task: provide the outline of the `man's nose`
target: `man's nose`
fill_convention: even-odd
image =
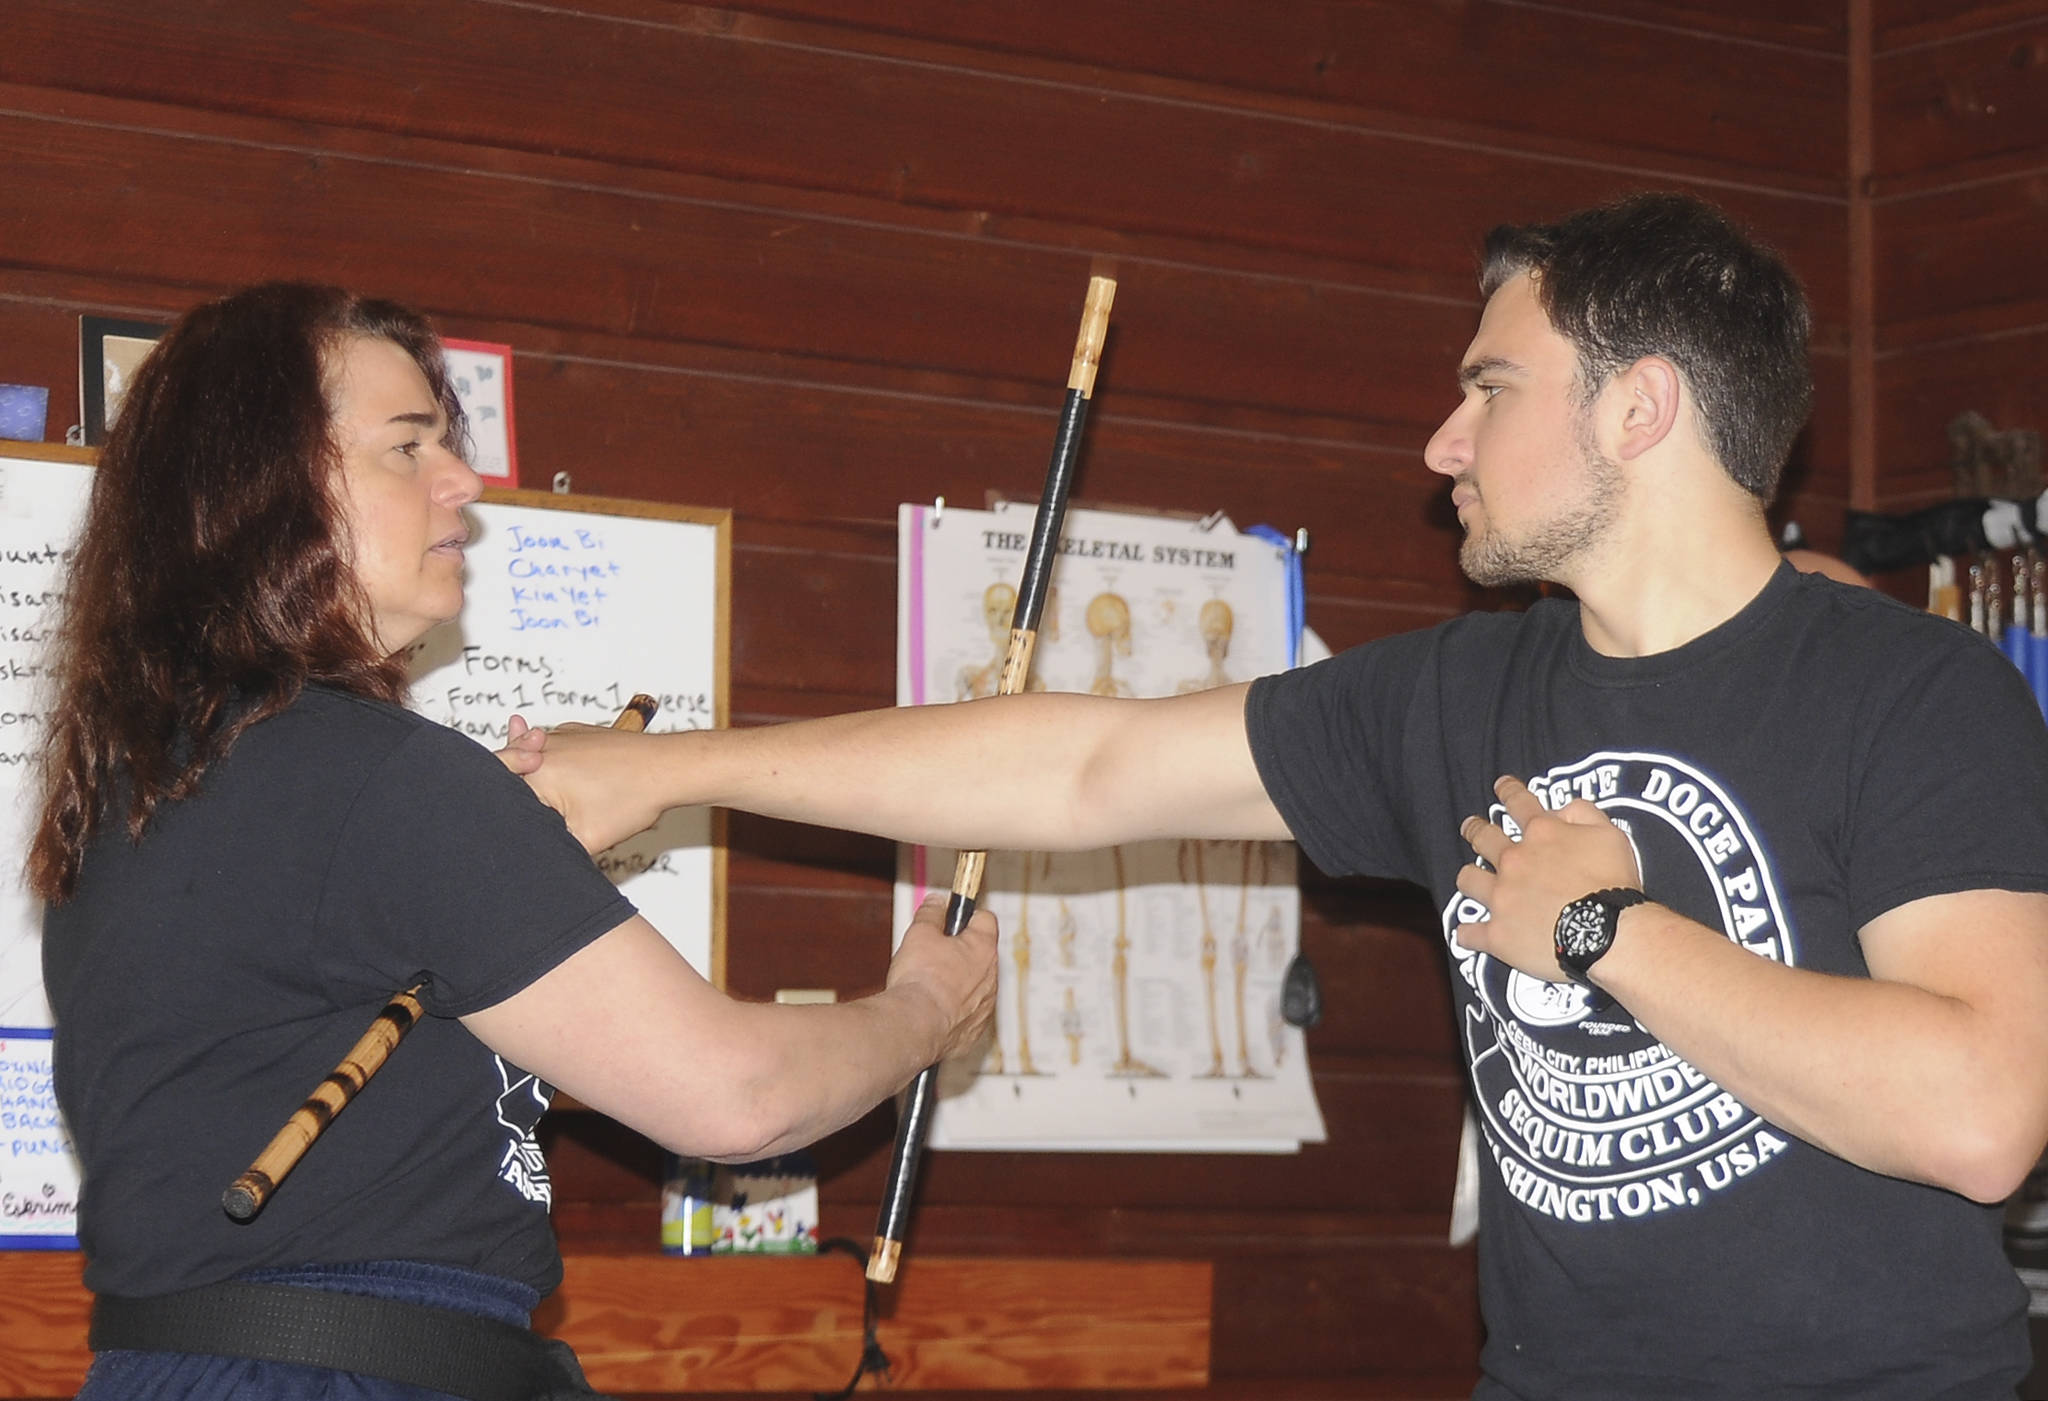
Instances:
[[[1470,439],[1463,423],[1463,405],[1449,415],[1434,433],[1426,445],[1424,453],[1425,462],[1429,470],[1446,476],[1455,476],[1469,469],[1471,462]]]

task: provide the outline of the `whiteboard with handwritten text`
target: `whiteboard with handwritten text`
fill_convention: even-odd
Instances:
[[[422,640],[411,665],[413,708],[496,749],[506,741],[511,714],[543,727],[570,722],[608,725],[636,692],[660,702],[650,731],[714,728],[725,724],[729,557],[729,512],[525,491],[491,491],[473,507],[463,615]],[[723,986],[723,839],[719,815],[702,808],[672,810],[655,828],[600,855],[599,863],[657,929],[706,977]]]
[[[0,1029],[48,1029],[51,1019],[40,978],[41,907],[23,887],[21,869],[31,822],[34,793],[33,763],[42,739],[45,701],[44,653],[62,595],[63,574],[90,490],[92,453],[85,450],[19,444],[0,454]],[[10,1160],[41,1155],[9,1140],[0,1140],[0,1174]],[[14,1102],[0,1097],[0,1126]]]
[[[0,459],[0,1249],[73,1247],[80,1171],[59,1116],[51,1076],[50,1016],[40,978],[40,904],[29,897],[20,880],[34,788],[32,762],[41,741],[44,703],[44,650],[61,595],[62,575],[91,484],[89,452],[13,444]]]
[[[412,661],[414,708],[494,748],[503,742],[513,712],[535,724],[610,723],[633,693],[659,700],[653,731],[718,727],[726,722],[730,513],[684,507],[495,490],[473,508],[464,613],[420,642]],[[91,482],[91,452],[21,443],[0,451],[0,1248],[75,1246],[76,1162],[56,1110],[49,1072],[51,1015],[40,979],[41,909],[21,885],[21,868],[34,802],[33,766],[46,705],[44,653]],[[599,862],[650,920],[707,977],[723,985],[724,845],[722,815],[697,809],[672,812],[652,831],[600,855]]]

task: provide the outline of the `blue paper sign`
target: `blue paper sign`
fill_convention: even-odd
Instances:
[[[47,1029],[0,1028],[0,1249],[76,1249],[76,1222],[80,1173],[72,1145],[58,1113],[52,1073],[52,1033]]]

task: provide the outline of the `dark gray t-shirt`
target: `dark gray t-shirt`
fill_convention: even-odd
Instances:
[[[1724,933],[1761,957],[1844,976],[1868,976],[1856,932],[1871,919],[1914,898],[1975,889],[2048,890],[2048,733],[2020,676],[1994,648],[1956,625],[1786,566],[1740,615],[1679,650],[1635,660],[1599,656],[1583,641],[1576,604],[1546,600],[1524,614],[1473,615],[1256,683],[1247,701],[1248,735],[1268,791],[1311,859],[1329,874],[1405,877],[1432,892],[1452,966],[1455,1013],[1483,1135],[1479,1286],[1488,1331],[1479,1396],[1606,1398],[2008,1397],[2026,1368],[2025,1295],[2000,1250],[1998,1212],[1947,1192],[1871,1173],[1805,1143],[1728,1095],[1619,1010],[1592,1010],[1579,989],[1529,978],[1454,943],[1449,931],[1484,911],[1454,890],[1456,870],[1472,858],[1456,829],[1467,814],[1500,815],[1491,782],[1512,773],[1542,792],[1589,798],[1631,833],[1650,897]]]
[[[500,1275],[548,1291],[560,1281],[545,1165],[530,1133],[551,1091],[480,1044],[455,1018],[501,1002],[634,913],[549,809],[474,741],[396,707],[314,687],[286,711],[249,729],[190,799],[165,806],[136,845],[115,824],[88,848],[75,897],[45,915],[44,975],[56,1017],[56,1093],[85,1168],[79,1220],[88,1285],[98,1292],[144,1297],[219,1280],[249,1268],[382,1259],[422,1260]],[[219,1197],[369,1025],[391,993],[423,981],[426,1016],[247,1226],[226,1217]]]

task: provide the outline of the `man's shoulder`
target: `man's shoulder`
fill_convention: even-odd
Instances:
[[[1430,626],[1396,634],[1360,645],[1367,647],[1395,645],[1453,650],[1475,646],[1496,646],[1508,639],[1537,639],[1574,636],[1578,633],[1580,612],[1578,601],[1567,597],[1544,597],[1535,599],[1528,607],[1463,612]]]
[[[1466,613],[1429,626],[1358,642],[1316,663],[1256,680],[1246,714],[1251,717],[1284,696],[1292,703],[1352,705],[1368,701],[1386,705],[1406,704],[1405,698],[1445,694],[1446,688],[1467,694],[1489,691],[1493,682],[1512,668],[1540,669],[1538,657],[1577,628],[1577,603],[1565,600],[1540,600],[1532,609]]]
[[[1577,634],[1579,605],[1574,600],[1543,598],[1528,608],[1465,612],[1429,626],[1393,633],[1349,646],[1334,657],[1334,674],[1366,671],[1456,669],[1483,662],[1497,665],[1518,652]]]
[[[1448,619],[1432,627],[1405,635],[1407,645],[1433,653],[1447,666],[1459,667],[1485,661],[1504,663],[1510,658],[1520,658],[1525,665],[1532,650],[1541,650],[1577,638],[1581,635],[1580,604],[1570,597],[1545,597],[1534,600],[1528,607],[1470,611]]]
[[[2021,668],[1992,640],[1960,623],[1868,589],[1817,576],[1802,576],[1800,587],[1765,638],[1765,665],[1777,676],[1796,678],[1804,709],[1838,724],[1886,726],[1895,717],[1912,716],[1916,725],[1953,725],[1957,716],[1968,715],[1973,726],[2032,746],[2040,730],[2040,707]]]
[[[2005,661],[2002,653],[1989,639],[1956,621],[1910,605],[1874,589],[1849,584],[1819,575],[1801,574],[1783,612],[1784,625],[1802,634],[1811,646],[1825,648],[1840,656],[1859,655],[1882,662],[1889,669],[1936,668],[1956,664]]]

